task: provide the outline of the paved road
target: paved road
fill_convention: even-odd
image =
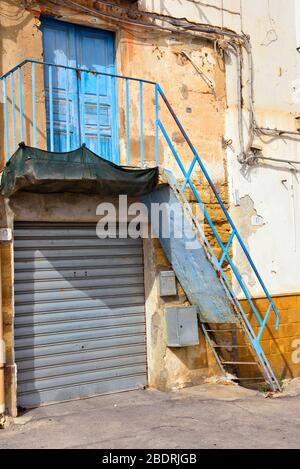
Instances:
[[[282,397],[274,399],[266,399],[263,395],[234,386],[227,386],[215,384],[204,385],[170,393],[162,393],[154,390],[134,391],[47,406],[29,411],[16,419],[6,430],[0,430],[0,448],[106,448],[110,449],[121,448],[199,448],[300,448],[300,381],[297,381]]]

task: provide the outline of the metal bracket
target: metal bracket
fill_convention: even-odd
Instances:
[[[0,242],[7,242],[12,241],[12,229],[10,228],[1,228],[0,231]]]
[[[4,340],[0,340],[0,364],[4,364],[6,361],[6,356],[5,349],[6,349]]]

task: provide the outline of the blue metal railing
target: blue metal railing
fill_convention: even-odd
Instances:
[[[152,87],[151,95],[154,100],[154,106],[152,119],[154,119],[154,151],[151,160],[159,164],[159,150],[160,136],[162,135],[173,155],[179,167],[184,180],[179,192],[182,193],[189,187],[202,210],[205,218],[222,252],[219,260],[211,250],[212,261],[231,300],[244,323],[249,340],[257,355],[266,361],[260,342],[262,335],[271,313],[275,314],[276,322],[275,327],[277,331],[280,322],[279,315],[267,289],[242,239],[202,161],[158,83],[152,81],[124,76],[79,69],[73,67],[58,65],[27,59],[16,66],[0,78],[3,84],[3,92],[6,156],[9,160],[11,143],[15,152],[17,145],[17,133],[19,133],[19,141],[25,140],[24,120],[25,112],[23,98],[22,68],[27,64],[31,64],[32,95],[31,104],[31,127],[33,138],[33,146],[36,146],[37,138],[37,127],[35,67],[40,66],[48,69],[48,104],[47,129],[50,134],[50,150],[55,150],[54,141],[53,90],[53,67],[60,68],[65,70],[67,80],[69,71],[97,75],[96,93],[97,103],[96,121],[97,131],[97,147],[100,154],[100,109],[99,100],[101,99],[99,87],[100,76],[105,76],[124,81],[125,87],[125,140],[126,144],[125,161],[128,166],[132,165],[131,138],[131,122],[134,115],[130,107],[131,89],[132,83],[137,83],[139,90],[138,108],[139,116],[138,120],[140,149],[139,161],[137,165],[143,167],[145,163],[145,147],[144,143],[145,131],[145,85]],[[195,186],[195,177],[196,167],[200,170],[223,212],[224,216],[231,228],[231,234],[225,246],[222,241],[204,203]],[[261,316],[254,304],[247,286],[240,273],[230,256],[229,251],[234,241],[240,246],[251,270],[269,303],[266,313]],[[187,171],[162,121],[162,110],[164,115],[170,115],[181,133],[192,153],[193,159]],[[258,330],[256,334],[233,288],[226,275],[224,268],[224,261],[227,261],[232,273],[250,306],[258,325]],[[85,143],[84,116],[82,112],[78,119],[80,130],[80,144]],[[16,116],[15,75],[17,75],[18,84],[19,120],[19,126],[17,130]],[[66,147],[64,151],[70,150],[70,131],[69,124],[66,125]],[[69,123],[69,106],[66,105],[67,121]],[[8,97],[8,80],[10,85],[11,98]],[[69,101],[67,86],[64,99]],[[165,104],[165,110],[161,109],[161,104]],[[11,108],[9,113],[9,104]]]
[[[96,108],[95,123],[96,130],[95,134],[96,144],[92,150],[104,157],[108,157],[101,152],[100,143],[103,136],[100,129],[101,125],[101,106],[107,110],[107,102],[101,104],[100,85],[100,80],[103,76],[109,79],[124,82],[125,94],[124,103],[119,103],[119,109],[125,108],[125,159],[123,163],[129,166],[137,160],[136,155],[133,162],[131,144],[132,135],[133,101],[139,93],[139,132],[140,152],[138,166],[144,166],[145,160],[144,124],[145,120],[145,85],[152,89],[152,99],[159,100],[155,82],[148,80],[62,65],[58,65],[31,59],[25,59],[0,77],[2,83],[4,111],[5,137],[5,149],[6,161],[10,158],[11,154],[17,150],[17,143],[22,142],[36,147],[39,133],[43,135],[47,132],[48,140],[47,145],[48,151],[69,151],[85,143],[90,131],[87,114],[84,108],[85,103],[84,76],[95,76],[96,80],[94,102],[88,103]],[[65,75],[65,82],[76,80],[77,92],[71,93],[67,84],[64,90],[59,89],[59,96],[54,97],[54,82],[60,69]],[[75,125],[71,125],[70,101],[74,93],[78,98],[77,140],[71,143],[71,135]],[[37,99],[37,76],[44,76],[45,82],[47,81],[47,90],[45,94],[44,103]],[[64,127],[58,128],[55,119],[57,112],[54,105],[57,100],[65,107]],[[39,112],[41,103],[46,114],[47,128],[42,130]],[[65,135],[65,145],[57,150],[55,142],[55,137],[58,133]],[[31,94],[31,104],[24,107],[24,95]],[[111,119],[119,120],[118,112],[113,116],[113,97],[111,97]],[[131,100],[131,90],[134,84],[138,84],[135,94]],[[157,141],[155,162],[158,162],[158,143]],[[32,68],[25,75],[25,68],[30,66]],[[43,67],[42,74],[39,74],[38,67]],[[117,133],[119,129],[112,129],[112,133]],[[26,89],[24,85],[24,79],[26,75]],[[18,83],[17,91],[14,83]],[[28,80],[32,80],[29,87]],[[156,126],[156,139],[158,134]]]
[[[212,249],[210,251],[213,263],[216,269],[220,274],[222,282],[228,293],[235,307],[243,321],[244,329],[253,348],[274,390],[280,389],[280,386],[266,358],[260,343],[261,338],[270,315],[272,311],[276,317],[275,330],[278,330],[280,319],[278,312],[268,291],[240,235],[221,198],[202,161],[188,136],[159,85],[156,85],[158,92],[194,156],[188,171],[186,171],[165,127],[157,113],[157,124],[163,135],[184,177],[184,181],[178,192],[183,193],[188,184],[191,189],[194,196],[202,210],[205,219],[211,229],[214,236],[222,252],[221,259],[217,259]],[[195,187],[192,175],[197,163],[199,167],[213,193],[232,231],[225,247],[211,218],[198,192]],[[238,269],[232,260],[229,254],[229,250],[233,243],[235,239],[245,255],[251,269],[268,301],[268,305],[266,313],[261,317],[253,302],[249,291]],[[251,310],[255,317],[259,328],[258,333],[256,334],[230,282],[229,282],[223,267],[225,259],[226,259],[237,282],[250,306]]]

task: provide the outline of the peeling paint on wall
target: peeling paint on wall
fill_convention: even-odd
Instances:
[[[250,237],[263,227],[266,223],[256,210],[252,199],[248,194],[239,199],[239,205],[231,207],[230,213],[248,251],[250,251],[249,241]],[[246,280],[249,285],[254,286],[256,283],[256,278],[252,269],[244,253],[239,245],[235,245],[235,261],[239,271]],[[261,220],[261,223],[255,222],[255,220]],[[240,287],[237,287],[240,293],[241,292]]]

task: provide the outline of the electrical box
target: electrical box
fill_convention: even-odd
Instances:
[[[160,284],[160,295],[161,297],[168,296],[172,296],[177,295],[176,281],[175,274],[173,271],[161,271],[160,274],[160,280],[159,278]]]
[[[191,346],[199,344],[198,322],[197,317],[197,306],[191,306],[189,307],[174,307],[166,308],[165,314],[167,330],[167,346],[172,347],[180,347]]]
[[[1,228],[0,231],[0,240],[1,242],[10,241],[12,240],[12,230],[9,228]]]

